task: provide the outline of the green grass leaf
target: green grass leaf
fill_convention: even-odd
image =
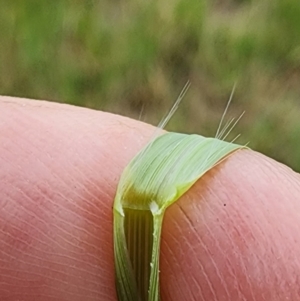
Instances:
[[[153,140],[131,161],[122,174],[117,191],[114,204],[114,241],[116,284],[119,301],[159,301],[159,262],[160,240],[163,217],[166,209],[183,195],[202,176],[233,152],[244,147],[239,145],[214,138],[207,138],[197,135],[190,135],[175,133],[166,133]]]

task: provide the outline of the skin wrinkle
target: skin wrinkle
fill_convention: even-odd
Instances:
[[[80,184],[79,180],[78,182],[77,180],[75,184],[74,182],[75,193],[76,191],[77,193],[78,187],[82,187],[82,188],[89,197],[94,197],[94,195],[90,194],[87,190],[84,185]],[[86,176],[82,173],[81,173],[80,169],[75,166],[74,165],[75,173],[79,174],[83,176],[83,178],[87,184],[90,184],[87,178],[85,179]],[[66,187],[69,187],[68,183],[66,183],[63,179],[65,178],[63,177],[59,178],[58,178],[57,182],[61,182],[61,183],[65,184]],[[85,210],[83,207],[78,205],[74,202],[70,202],[72,205],[77,206],[78,209]],[[81,198],[80,190],[74,197],[74,198],[76,197]],[[88,202],[88,198],[86,201],[84,198],[81,199],[87,202]],[[68,198],[64,198],[66,202],[67,200],[68,202]],[[96,209],[96,206],[93,205],[93,208]],[[64,196],[62,195],[61,195],[62,197]],[[86,212],[89,213],[89,211]],[[79,216],[81,216],[80,213]],[[88,221],[89,220],[85,221],[88,222]],[[47,167],[46,165],[45,167]],[[84,204],[83,202],[82,204]],[[67,171],[67,168],[66,169]],[[73,191],[74,193],[74,190]]]
[[[214,259],[214,258],[205,245],[202,240],[200,242],[203,248],[208,255],[209,256],[211,256],[212,260],[212,265],[211,265],[214,269],[216,273],[216,275],[219,281],[220,285],[216,291],[221,289],[222,287],[225,293],[226,294],[222,293],[222,294],[224,297],[225,298],[231,298],[225,280],[220,271],[220,267],[219,269],[218,264]],[[231,274],[233,280],[231,280],[231,285],[236,285],[237,281],[235,276],[231,269],[229,272],[229,274]],[[218,247],[218,251],[223,254],[224,254],[224,251],[220,248],[218,244],[216,242],[216,244]],[[242,294],[239,293],[239,300],[243,300],[244,299],[242,295]],[[206,224],[206,229],[210,229],[207,226]],[[212,236],[211,235],[212,239],[214,238],[213,234]],[[219,285],[215,284],[215,287]],[[211,280],[212,283],[215,281]],[[214,298],[217,300],[217,297]],[[214,241],[217,242],[217,240]]]
[[[200,285],[197,281],[196,277],[194,277],[193,274],[191,278],[192,282],[187,284],[191,286],[191,292],[193,297],[192,300],[202,300],[201,298],[203,298],[202,289]],[[217,299],[213,298],[215,299],[211,299],[211,301],[215,301]],[[193,285],[190,284],[193,283]],[[199,298],[200,295],[200,299]]]
[[[205,271],[201,263],[201,261],[198,261],[199,266],[205,278],[206,282],[207,283],[211,294],[211,298],[213,298],[213,300],[217,300],[216,298],[214,285]],[[188,216],[184,209],[179,205],[178,206],[180,211],[181,211],[185,218],[188,224],[190,229],[192,229],[193,234],[195,234],[195,226],[193,222]],[[198,285],[200,293],[202,291],[200,282]],[[213,265],[216,270],[218,270],[217,269],[213,260]],[[195,253],[193,249],[191,249],[194,253]],[[192,279],[194,280],[194,278],[192,275]],[[203,296],[202,295],[202,300],[203,300]],[[184,238],[184,234],[183,232],[183,236]],[[202,293],[200,296],[200,299],[201,297]],[[195,280],[194,282],[196,282]],[[221,278],[220,279],[221,281]],[[227,295],[228,297],[228,294]]]
[[[190,300],[194,300],[195,294],[194,290],[191,285],[191,282],[187,281],[186,282],[184,278],[184,282],[182,286],[187,286],[191,287],[191,288],[188,293],[188,295],[185,294],[185,295],[181,297]],[[172,237],[172,239],[179,235],[188,243],[188,240],[186,240],[184,235],[181,235],[182,229],[180,225],[179,228],[175,220],[172,226],[174,227],[174,233],[176,233],[176,236]],[[176,262],[172,262],[172,264],[177,265],[178,269],[179,268],[180,270],[182,261],[184,258],[185,254],[181,254],[180,258]],[[168,259],[173,257],[174,255],[172,250],[173,248],[168,249],[170,250],[169,253],[173,255],[171,256],[164,256]],[[202,285],[200,284],[199,283],[198,287],[200,295],[201,296],[202,289],[200,286]],[[175,249],[176,250],[180,249],[180,245],[178,243]],[[169,297],[169,300],[173,300],[173,298]],[[162,292],[163,296],[164,296],[165,291]],[[168,244],[165,248],[169,248]],[[171,206],[176,206],[176,203],[173,205]],[[164,241],[164,238],[162,238],[162,241]],[[203,268],[202,270],[200,265],[200,268],[203,272]],[[203,300],[201,299],[197,298],[199,299],[197,300]],[[162,249],[162,253],[163,255],[163,251]],[[178,297],[178,296],[176,298],[180,299]]]
[[[61,244],[57,244],[56,247],[56,249],[61,249],[70,253],[72,253],[71,250],[63,247],[62,246]],[[9,233],[10,232],[4,231],[6,232],[2,231],[1,232],[6,234],[4,235],[7,235],[13,238],[13,240],[18,240],[18,239],[14,234],[14,236]],[[43,251],[43,249],[40,249],[35,246],[34,249],[35,250],[39,251],[40,252],[44,252],[42,253],[46,254],[50,255],[52,253]],[[42,243],[43,245],[48,247],[49,250],[49,248],[50,247],[41,240],[39,240],[39,243]],[[18,245],[13,247],[17,248],[19,251],[20,249],[20,248]],[[89,255],[90,256],[95,259],[97,259],[99,258]],[[31,243],[27,245],[33,248]],[[53,240],[53,244],[54,243],[57,241]],[[87,265],[89,265],[90,264],[88,262]],[[17,220],[21,221],[20,219]],[[93,266],[91,263],[90,265]],[[28,225],[32,226],[29,224],[28,224]],[[13,228],[12,225],[11,228]],[[73,245],[76,246],[78,245]],[[87,256],[86,254],[85,256]],[[78,251],[77,252],[78,254]]]
[[[60,283],[59,284],[63,283],[67,285],[69,289],[75,288],[77,287],[77,284],[70,284],[70,279],[66,273],[57,273],[57,271],[59,270],[54,269],[52,270],[56,272],[56,274],[55,272],[56,277],[52,277],[47,274],[47,279],[49,280],[53,280],[53,283],[58,282]],[[27,287],[28,286],[27,283],[30,282],[29,278],[25,280],[24,277],[20,278],[22,277],[16,278],[18,277],[11,277],[9,278],[13,278],[17,280],[20,288],[22,287],[21,283],[22,281],[26,283],[26,285],[24,283],[23,287]],[[32,273],[27,273],[27,277],[32,276],[44,277],[45,276],[45,272],[47,272],[47,269],[42,273],[37,273],[30,272]],[[91,288],[87,288],[83,286],[81,289],[83,291],[90,292],[88,293],[93,292],[96,294],[99,292],[96,290],[91,290]],[[57,278],[58,274],[60,277],[63,276],[66,278],[68,277],[68,281],[60,280],[58,281]],[[63,288],[59,288],[59,286],[54,286],[57,291],[64,291],[64,289]],[[9,271],[9,269],[7,269],[3,271]],[[31,281],[31,282],[35,282],[35,280],[31,280]],[[10,276],[6,276],[7,279]],[[72,277],[75,279],[76,276]],[[49,268],[48,270],[51,271]]]
[[[41,257],[36,257],[31,255],[26,257],[26,261],[22,260],[18,260],[19,263],[23,263],[32,267],[36,267],[38,271],[38,269],[41,265],[42,263],[43,267],[45,263],[51,263],[51,267],[44,267],[44,272],[48,270],[49,271],[55,272],[56,276],[58,274],[57,271],[61,271],[62,269],[60,268],[70,268],[70,265],[59,263],[55,264],[55,268],[53,267],[53,263],[50,262],[50,260],[46,260]],[[72,265],[72,269],[76,270],[76,272],[85,272],[91,276],[97,276],[96,266],[95,268],[94,266],[94,270],[92,273],[92,270],[86,271],[82,268]],[[59,276],[64,275],[69,280],[64,283],[68,284],[71,277],[69,273],[65,272],[61,272]],[[3,252],[2,256],[3,255],[8,256],[6,257],[11,257],[11,259],[15,259],[15,256],[11,256],[10,254]],[[36,273],[30,273],[31,275],[35,274],[40,276],[44,274]],[[97,284],[97,281],[90,281],[90,284]],[[64,260],[69,259],[75,260],[71,257],[67,258],[65,256]],[[39,259],[39,261],[34,260],[30,261],[31,258],[35,259]],[[8,270],[12,271],[12,269],[5,269],[5,270],[9,271]],[[52,280],[56,280],[56,278],[52,278]],[[30,279],[25,280],[30,282]],[[50,279],[52,277],[46,276]],[[10,277],[6,275],[5,277]],[[81,264],[80,261],[79,264]],[[36,262],[38,263],[33,263]]]
[[[45,218],[40,218],[38,214],[34,214],[34,216],[38,221],[42,223],[46,226],[45,228],[47,231],[47,220],[46,222]],[[58,221],[60,220],[57,220],[57,223],[52,227],[56,228],[65,234],[69,234],[69,232],[62,227],[59,227],[58,224],[59,224]],[[28,217],[34,213],[34,211],[32,210],[28,210],[26,207],[22,206],[22,209],[28,212]],[[26,223],[37,231],[41,230],[40,229],[40,227],[33,227],[32,223],[32,219],[30,219],[31,223]],[[73,245],[74,247],[78,247],[78,244],[72,244],[70,240],[65,240],[65,242],[69,245]],[[63,236],[60,236],[58,233],[56,236],[56,238],[62,237],[60,238],[63,238]],[[32,199],[29,197],[27,197],[27,200],[29,201]],[[80,242],[81,241],[77,238],[76,237],[76,241]],[[19,229],[22,230],[25,228],[23,227]],[[31,237],[35,237],[36,238],[35,236],[31,235]],[[22,220],[22,223],[24,223],[24,220]],[[70,249],[66,248],[64,249],[68,250]],[[61,248],[61,244],[57,246],[60,246]],[[55,243],[55,240],[52,241]],[[17,205],[21,205],[20,203]],[[73,227],[75,226],[73,225],[72,225]],[[45,236],[47,236],[46,233]],[[50,215],[49,218],[51,217]],[[57,214],[56,217],[57,218]],[[34,206],[34,203],[33,204]]]
[[[183,226],[181,222],[180,225],[178,227],[176,225],[173,227],[177,227],[177,228],[177,230],[174,229],[174,230],[177,234],[175,235],[178,236],[178,229],[184,229],[188,227]],[[198,296],[196,296],[198,297],[194,299],[197,300],[207,300],[200,297]],[[197,257],[197,253],[195,256],[190,256],[196,258],[197,261],[198,257],[201,257],[200,255],[198,256]],[[200,231],[204,232],[202,233],[207,233],[207,228],[205,231],[204,229]],[[207,249],[204,244],[204,246],[202,246],[206,251]],[[181,263],[184,258],[183,256],[183,259],[178,259]],[[185,236],[184,232],[181,236],[181,237],[185,237]],[[203,272],[204,269],[203,269],[200,264],[200,268]],[[207,298],[209,299],[208,300],[211,300],[212,296],[211,296]],[[244,300],[240,298],[239,298],[238,300]],[[207,280],[208,283],[211,281]],[[176,203],[173,205],[176,206]],[[191,286],[190,282],[189,285],[190,286]],[[179,219],[182,220],[182,218]],[[172,264],[174,264],[173,261]],[[194,275],[190,276],[193,277],[193,276]],[[184,285],[185,284],[181,285],[184,286]],[[192,230],[193,232],[193,227]],[[192,250],[193,252],[193,247]],[[215,296],[214,299],[216,298]],[[189,239],[191,239],[190,237]],[[189,228],[190,230],[190,227]]]
[[[212,265],[214,268],[221,285],[220,286],[219,288],[224,288],[226,294],[226,298],[230,298],[226,283],[224,283],[224,279],[221,275],[220,270],[217,266],[217,264],[214,259],[211,253],[207,248],[203,242],[203,241],[200,237],[200,243],[207,254],[211,256],[212,260]],[[217,252],[221,253],[226,259],[226,254],[225,254],[223,249],[219,246],[218,241],[215,237],[207,223],[205,221],[202,221],[205,228],[202,232],[213,239],[216,246]],[[236,278],[232,270],[230,268],[229,272],[234,280],[233,283],[236,284],[237,282]],[[211,207],[209,203],[207,206],[208,211],[213,212],[213,208],[212,210],[210,210],[212,206]],[[240,293],[239,295],[239,299],[242,300],[243,296],[242,297]],[[197,233],[195,230],[194,232],[197,237]]]
[[[43,249],[39,249],[35,247],[34,246],[33,250],[38,252],[33,252],[33,254],[37,254],[36,253],[40,254],[40,256],[35,256],[31,254],[26,257],[28,258],[32,258],[37,260],[42,261],[45,263],[51,263],[50,260],[46,260],[47,256],[44,255],[52,255],[52,253],[44,251]],[[61,257],[65,260],[64,261],[62,264],[60,261],[59,265],[63,267],[69,267],[65,262],[66,259],[72,259],[72,261],[79,263],[83,263],[83,261],[80,261],[75,258],[73,258],[69,256],[57,254],[58,259],[60,257]],[[1,251],[2,255],[5,255],[12,258],[12,259],[16,257],[17,256],[11,256],[10,253],[7,253],[3,251]],[[91,264],[84,262],[88,266],[90,266],[90,268],[95,268],[95,266]],[[79,271],[83,271],[85,270],[77,267],[75,268]],[[90,272],[92,271],[88,271],[86,272],[92,275],[95,275],[95,273]],[[11,245],[4,241],[3,243],[8,245],[9,246]],[[27,258],[26,264],[30,263],[29,262]],[[10,236],[7,232],[6,235],[8,235]],[[4,232],[2,231],[0,231],[0,232]]]
[[[181,267],[181,262],[182,262],[181,258],[175,261],[171,259],[175,257],[175,255],[172,250],[176,250],[179,248],[175,247],[171,247],[170,244],[166,244],[164,248],[161,248],[160,257],[160,265],[161,265],[160,269],[161,271],[161,267],[165,264],[165,265],[174,264],[175,266],[178,271]],[[166,289],[167,285],[166,283],[165,287],[161,287],[162,300],[166,299],[167,300],[172,300],[172,292],[171,294],[172,288],[170,288]],[[167,233],[171,236],[170,240],[175,241],[175,245],[177,241],[174,236],[179,234],[180,232],[180,228],[176,230],[177,224],[178,223],[174,223],[174,219],[169,222],[172,223],[171,227],[174,227],[174,232],[170,233]],[[190,290],[186,292],[185,296],[188,300],[192,300],[192,294],[191,290]],[[175,274],[171,273],[168,276],[171,283],[172,283],[175,278]],[[181,296],[182,292],[180,289],[177,295],[178,300],[183,300],[183,296]],[[164,241],[165,226],[163,226],[162,237],[162,243],[163,245]],[[164,255],[168,253],[168,256]]]
[[[28,260],[26,263],[28,264]],[[33,265],[32,263],[31,266]],[[20,261],[20,260],[19,259],[19,261]]]
[[[219,285],[219,289],[223,287],[227,296],[225,297],[228,298],[229,296],[229,294],[226,285],[224,285],[224,282],[221,276],[220,275],[219,270],[215,262],[212,257],[212,266],[215,270],[218,278],[219,278],[221,285],[220,287]],[[205,228],[206,229],[201,229],[199,230],[203,233],[208,233],[206,234],[213,238],[213,235],[211,235],[210,230],[206,223],[203,223],[203,225]],[[213,290],[211,284],[212,282],[210,278],[209,280],[209,275],[206,275],[208,274],[204,272],[205,277],[206,281],[208,284],[211,292],[213,292],[216,290],[214,288]],[[209,254],[209,252],[205,245],[203,243],[201,238],[198,239],[200,240],[199,242],[205,252],[205,253]],[[198,259],[196,254],[197,261],[202,271],[205,271],[201,263]],[[213,294],[208,298],[214,298],[214,300],[218,300],[214,292]],[[197,236],[197,231],[195,231],[195,228],[191,228],[193,229],[193,234]],[[223,251],[220,247],[218,251],[219,251],[223,253]],[[198,256],[199,258],[202,256]],[[195,249],[194,254],[196,251]],[[241,297],[240,300],[242,300]],[[234,274],[233,277],[234,279]]]
[[[238,300],[247,300],[246,296],[242,292],[241,288],[233,267],[231,266],[230,261],[226,258],[226,254],[220,246],[218,242],[217,236],[212,233],[213,231],[209,229],[208,225],[206,223],[207,231],[208,235],[212,238],[220,253],[225,258],[224,262],[227,266],[229,270],[231,276],[234,281],[230,281],[232,286],[234,284],[235,291],[237,292],[237,296]],[[222,230],[223,234],[231,243],[232,252],[236,255],[240,252],[237,251],[238,248],[237,243],[236,245],[229,234],[228,236],[228,230],[223,224],[221,218],[217,226]],[[220,272],[220,268],[217,267],[222,265],[214,261],[212,255],[212,261],[216,269],[219,278],[226,291],[227,298],[231,298],[230,297],[227,286]],[[214,208],[212,208],[211,204],[208,204],[207,206],[213,216]],[[246,242],[242,235],[238,232],[238,236],[245,244]],[[242,260],[240,263],[244,271],[247,272]],[[226,204],[230,203],[227,196],[224,194]],[[236,225],[241,224],[236,220],[240,221],[242,220],[235,217]],[[245,272],[246,279],[246,283],[249,284],[249,280]],[[229,214],[228,218],[232,220],[232,218]],[[234,226],[233,231],[238,230]],[[223,206],[220,202],[218,206]],[[244,248],[247,249],[247,243]],[[211,190],[210,193],[215,194]],[[205,245],[202,241],[202,245],[206,246]]]
[[[27,296],[31,298],[31,299],[28,300],[32,300],[32,298],[37,298],[36,300],[46,300],[44,299],[40,299],[43,297],[51,297],[51,300],[61,300],[60,298],[55,295],[51,294],[45,294],[43,293],[47,287],[46,285],[43,287],[44,289],[37,297],[33,289],[32,292],[32,293],[21,294],[17,292],[14,292],[14,297],[17,298],[18,296],[18,299],[13,299],[16,300],[23,300],[24,297]],[[94,297],[88,300],[94,300],[102,296],[104,297],[104,298],[100,300],[107,300],[108,297],[109,299],[109,295],[108,294],[104,294],[100,292],[95,292]],[[70,295],[70,300],[75,300],[72,298],[77,297],[81,298],[82,295],[75,292],[70,291],[69,293],[71,296]],[[57,292],[58,292],[62,291],[56,287],[51,288],[51,289]]]
[[[46,270],[52,271],[57,273],[58,271],[63,271],[62,267],[66,267],[70,268],[70,265],[59,263],[58,262],[54,264],[44,258],[40,258],[32,255],[28,255],[26,258],[26,261],[19,258],[18,259],[18,266],[20,266],[20,263],[27,265],[39,267],[42,265],[44,270],[48,271]],[[12,258],[10,259],[15,259],[16,257],[17,256],[12,256],[8,253],[2,251],[1,253],[6,256]],[[78,267],[73,265],[71,269],[76,269],[77,272],[84,271],[84,269]],[[66,278],[71,277],[72,274],[70,275],[65,272],[59,272],[62,275],[66,275]],[[91,272],[91,269],[88,273],[93,276],[97,275],[96,270],[94,267],[95,271],[96,272]],[[50,267],[45,266],[45,263],[52,263]],[[30,274],[33,274],[42,275],[38,273],[34,273],[30,272]],[[54,277],[53,280],[57,280]],[[26,279],[27,282],[30,279]],[[68,259],[72,259],[71,257]],[[5,270],[10,270],[8,269],[7,269]],[[7,275],[4,276],[7,277]],[[34,259],[32,260],[29,259]]]
[[[32,291],[32,295],[36,295],[39,291],[43,292],[48,287],[50,288],[57,293],[64,293],[65,289],[64,288],[59,286],[62,282],[55,281],[51,282],[51,286],[48,285],[50,284],[44,284],[37,282],[36,284],[35,281],[29,281],[27,280],[26,282],[22,279],[15,278],[17,279],[11,279],[17,281],[18,284],[20,284],[17,291],[12,292],[11,290],[10,292],[10,296],[17,294],[19,290],[25,289],[29,287],[31,288],[30,291]],[[98,291],[91,291],[91,289],[89,288],[85,288],[83,285],[83,290],[87,293],[91,293],[95,296],[99,295]],[[68,290],[71,290],[73,296],[73,294],[77,294],[76,291],[77,291],[76,287],[72,286],[68,286],[69,282],[66,281],[65,283],[68,288]],[[44,277],[44,275],[39,275],[40,277]],[[24,284],[23,286],[21,281],[22,281],[23,280]],[[2,294],[1,297],[5,297]],[[99,292],[101,293],[103,293],[103,292]],[[23,299],[24,298],[20,299],[23,300]]]
[[[238,228],[236,227],[241,224],[240,222],[235,224],[237,224],[238,225],[232,229],[236,229]],[[233,241],[232,245],[235,246],[233,245],[237,245],[239,244],[235,244]],[[246,242],[243,243],[246,245]],[[245,256],[246,259],[248,256]],[[271,241],[270,244],[271,246]],[[249,240],[248,238],[247,240]],[[256,216],[257,216],[257,215],[256,214]],[[248,226],[248,228],[249,228],[249,227]],[[240,235],[239,234],[239,236],[240,236]],[[264,237],[264,239],[265,239],[265,238]],[[241,244],[240,243],[240,245],[241,245]],[[240,252],[239,251],[239,253],[240,253]],[[262,262],[262,264],[263,264],[263,263]]]
[[[241,245],[242,244],[238,244],[235,242],[232,243],[233,247],[235,245],[239,246],[237,245]],[[243,250],[241,250],[236,254],[243,254]],[[239,225],[242,225],[242,223],[240,222],[236,223]],[[238,227],[235,227],[232,229],[236,229]],[[248,256],[244,257],[247,258],[247,257]],[[263,263],[264,262],[260,263],[263,264]],[[271,241],[270,244],[271,246]]]
[[[246,218],[242,219],[237,211],[237,215],[233,217],[232,215],[227,215],[228,218],[231,219],[231,223],[237,225],[232,229],[238,233],[237,237],[241,238],[245,245],[245,249],[250,248],[246,241],[250,240],[254,241],[254,237],[250,230],[247,233],[247,239],[245,239],[246,232],[242,234],[239,229],[239,225],[244,223],[248,226],[243,228],[251,228],[247,225]],[[240,260],[240,264],[243,270],[243,275],[245,275],[246,282],[249,287],[249,289],[252,299],[254,300],[253,292],[251,288],[250,281],[244,262]],[[230,270],[232,277],[235,281],[235,285],[237,288],[237,292],[241,292],[239,282],[232,269]],[[225,228],[221,221],[218,225],[225,235],[228,240],[231,240],[231,238],[228,234],[228,232]],[[224,193],[224,201],[226,205],[230,206],[230,197],[226,191]],[[232,242],[231,246],[237,255],[240,250],[237,251],[239,245],[233,241]],[[222,249],[219,245],[217,239],[215,239],[215,243],[218,247],[218,250],[226,257]],[[211,204],[206,205],[212,214],[214,212],[214,208],[212,208]],[[246,300],[244,294],[239,294],[239,300]],[[213,195],[214,191],[208,186],[207,191]],[[222,183],[219,183],[218,179],[216,179],[218,185],[222,185]],[[236,190],[238,188],[233,186],[232,190]],[[207,233],[211,232],[207,226]],[[222,278],[219,273],[218,277],[222,280]],[[214,235],[211,233],[211,237],[214,238]],[[226,292],[229,296],[227,288],[226,287]],[[220,202],[218,206],[223,206]],[[228,266],[230,267],[228,260],[227,261]],[[224,281],[222,281],[222,284],[224,287]],[[225,205],[223,210],[226,210]],[[235,221],[232,219],[235,218]]]
[[[35,233],[41,231],[40,225],[44,225],[46,230],[48,228],[47,223],[47,222],[44,218],[40,218],[40,216],[36,214],[33,210],[30,210],[19,203],[19,204],[16,205],[22,207],[22,216],[24,217],[24,213],[26,214],[27,212],[26,220],[24,220],[24,218],[19,218],[20,221],[22,221],[22,227],[17,227],[22,231],[26,230],[24,229],[33,228],[35,231]],[[32,224],[33,218],[31,217],[34,217],[36,221],[40,222],[38,223],[39,227],[33,223]],[[6,225],[10,227],[12,226],[12,222],[11,221],[9,225],[8,222]],[[24,228],[25,223],[28,227],[29,228]],[[33,237],[38,238],[33,235],[30,235],[30,237]],[[29,197],[28,196],[28,201],[32,200]],[[14,223],[18,221],[15,218]],[[31,231],[30,230],[31,234],[35,234]],[[8,232],[9,232],[9,230],[5,230]],[[34,203],[31,204],[34,205]],[[17,215],[16,218],[18,218]],[[27,221],[28,219],[29,221],[29,222]]]
[[[224,283],[224,281],[220,275],[219,270],[214,260],[212,260],[212,266],[215,270],[218,278],[219,278],[221,284],[220,288],[223,287],[225,291],[226,295],[226,297],[230,297],[228,292],[227,287]],[[206,223],[204,221],[203,225],[206,229],[198,229],[203,233],[207,233],[207,235],[213,238],[215,237],[211,233],[210,229]],[[194,236],[197,236],[197,232],[195,228],[197,228],[194,226],[200,225],[198,221],[195,225],[190,224],[188,227],[192,229]],[[209,286],[211,291],[213,292],[214,290],[211,285],[212,281],[210,280],[206,274],[205,273],[205,277]],[[203,243],[201,238],[199,238],[200,240],[200,244],[201,244],[204,251],[208,254],[210,253],[209,251]],[[218,251],[224,254],[222,249],[218,246],[217,241],[218,240],[215,240]],[[184,212],[184,211],[180,205],[178,205],[184,213],[185,217],[188,214]],[[201,266],[201,262],[199,262],[199,264],[201,268],[201,270],[204,270],[202,264]],[[214,293],[210,298],[212,298],[216,299],[216,297]],[[190,219],[189,218],[189,223],[192,223]],[[235,278],[233,273],[232,275],[234,279]],[[242,300],[240,295],[239,300]],[[212,207],[208,205],[208,208]],[[180,226],[181,228],[183,226],[181,224]],[[198,202],[201,203],[201,202],[202,201]],[[183,227],[183,228],[187,228],[185,227]]]
[[[184,278],[182,283],[181,286],[184,287],[188,285],[191,289],[187,292],[191,295],[189,297],[184,294],[183,296],[182,294],[182,300],[186,299],[189,300],[202,300],[201,298],[202,294],[201,283],[198,283],[198,287],[200,295],[200,298],[194,298],[195,296],[194,286],[192,286],[192,283],[194,283],[195,283],[193,276],[192,278],[192,282]],[[172,241],[174,238],[177,245],[176,251],[178,252],[178,246],[180,251],[180,248],[180,244],[177,244],[177,241],[176,236],[180,233],[182,232],[182,225],[178,225],[175,220],[173,224],[174,229],[174,233],[176,233],[176,235],[172,236]],[[177,259],[176,263],[177,265],[179,270],[181,270],[181,266],[180,263],[182,263],[185,259],[186,254],[181,252],[179,252],[180,256],[179,259],[177,254],[178,261]],[[201,264],[200,265],[199,270],[206,275]],[[195,253],[192,248],[189,255],[192,257],[194,257],[190,255],[196,254]],[[168,260],[169,256],[164,256],[168,258],[167,259],[166,263],[168,263]],[[190,266],[189,262],[185,263],[189,266]],[[171,206],[176,207],[176,202],[175,204]],[[168,244],[165,248],[169,248]],[[184,235],[179,235],[184,238]],[[171,259],[174,255],[174,252],[172,257],[171,255]],[[174,298],[170,298],[171,301]],[[161,239],[164,241],[164,238]],[[164,293],[163,291],[163,295],[164,297]],[[172,250],[172,248],[169,249]]]
[[[281,251],[281,248],[279,244],[278,246],[274,246],[275,250],[277,250],[277,254],[279,251],[279,258],[283,258],[283,251]],[[272,246],[272,242],[276,244],[277,242],[277,240],[275,239],[269,239],[268,237],[264,237],[265,241],[266,239],[270,240],[270,241],[269,245]],[[273,230],[271,233],[275,232],[274,231],[272,228],[272,224],[266,220],[266,222],[265,220],[266,225],[265,227],[269,226],[268,227]],[[267,198],[263,195],[265,194],[260,194],[262,195],[261,200],[265,199],[264,204],[267,204]],[[261,216],[261,218],[263,218],[262,211],[256,213],[256,216]],[[283,264],[282,269],[285,270],[285,273],[288,274],[288,272],[285,265],[284,266]],[[285,209],[283,208],[279,211],[281,212]],[[288,234],[285,235],[288,235],[289,233],[288,231],[284,231]],[[278,229],[276,230],[280,233],[280,229]],[[282,235],[282,234],[279,235],[283,236]],[[280,284],[279,282],[278,284]],[[279,193],[280,195],[280,192]]]

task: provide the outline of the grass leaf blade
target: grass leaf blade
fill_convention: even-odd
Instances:
[[[115,247],[116,276],[119,287],[117,291],[121,291],[119,301],[159,301],[159,260],[160,240],[163,217],[166,209],[183,195],[196,181],[230,154],[244,147],[242,146],[214,138],[206,138],[199,135],[188,135],[176,133],[166,133],[156,138],[135,157],[124,170],[119,183],[114,205],[116,214],[114,218],[119,220],[115,225],[114,239],[116,240]],[[125,218],[121,223],[120,216]]]

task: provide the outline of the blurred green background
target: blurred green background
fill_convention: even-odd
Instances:
[[[56,1],[24,0],[0,1],[0,94],[56,101],[94,108],[121,114],[155,124],[164,116],[186,82],[190,80],[192,84],[180,108],[166,129],[184,132],[195,132],[211,136],[215,135],[219,121],[235,82],[236,90],[228,116],[238,117],[245,110],[245,115],[234,130],[233,136],[241,133],[240,143],[250,142],[251,147],[289,165],[300,172],[300,0],[227,0],[212,1],[198,0],[114,0]]]

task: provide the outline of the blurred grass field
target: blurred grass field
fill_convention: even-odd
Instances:
[[[300,0],[230,0],[216,1],[194,0],[162,0],[145,1],[141,0],[61,1],[16,0],[12,1],[0,1],[0,94],[50,100],[94,108],[121,114],[157,124],[174,101],[188,79],[192,85],[181,106],[166,129],[213,136],[235,82],[237,86],[229,116],[238,117],[242,111],[247,111],[233,133],[242,134],[239,143],[249,143],[250,147],[289,165],[300,172]]]

